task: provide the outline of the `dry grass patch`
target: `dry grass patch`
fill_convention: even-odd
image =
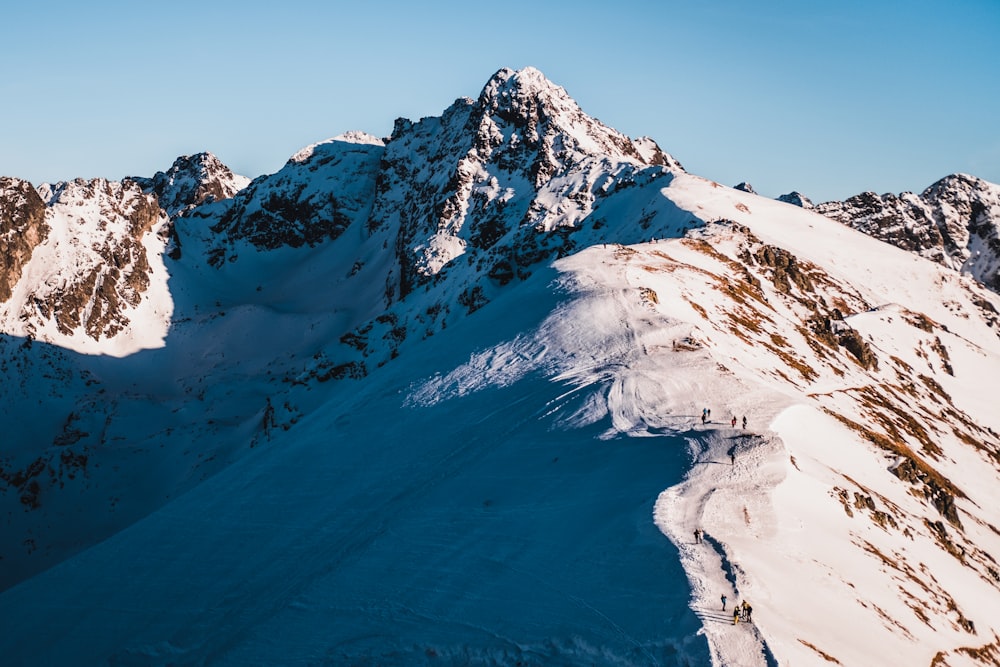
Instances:
[[[810,649],[816,653],[826,661],[834,664],[841,665],[842,663],[834,657],[817,648],[816,646],[802,639],[798,639],[799,642]]]
[[[783,361],[785,365],[798,371],[805,381],[810,382],[819,377],[818,372],[804,361],[782,349],[776,347],[766,342],[762,342],[762,345]]]
[[[703,319],[708,320],[709,318],[707,312],[704,307],[699,304],[685,295],[683,298]]]

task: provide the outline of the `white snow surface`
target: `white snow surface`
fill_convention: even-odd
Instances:
[[[182,487],[186,491],[102,542],[0,593],[3,664],[216,665],[867,665],[982,665],[1000,656],[1000,586],[994,578],[1000,551],[997,503],[1000,418],[994,399],[1000,368],[1000,340],[977,304],[1000,301],[965,277],[811,212],[677,172],[641,206],[681,227],[690,220],[710,221],[680,237],[629,244],[595,242],[512,285],[475,312],[407,349],[360,381],[299,384],[284,408],[288,426],[256,441],[252,451]],[[205,367],[232,369],[262,343],[276,346],[275,356],[311,351],[315,336],[357,319],[373,294],[333,295],[350,252],[369,252],[372,276],[381,277],[375,238],[322,246],[284,275],[280,257],[252,258],[230,270],[269,278],[252,298],[234,293],[203,334],[177,324],[161,354],[172,354],[171,375],[193,386]],[[261,418],[236,412],[239,401],[269,397],[271,359],[206,396],[212,423],[231,421],[248,440]],[[879,359],[879,368],[863,368],[842,346],[823,346],[803,324],[817,303],[845,311],[835,329],[856,332]],[[895,476],[908,457],[928,464],[953,496],[960,528],[946,519],[916,485]],[[769,245],[792,254],[813,288],[777,288],[773,270],[745,258]],[[441,236],[423,247],[431,274],[463,253],[459,238]],[[196,312],[206,275],[172,275],[185,316]],[[752,622],[734,624],[730,609],[743,600],[754,606]],[[430,289],[410,295],[414,313],[432,306]],[[608,204],[604,214],[639,217],[621,204]],[[106,469],[92,475],[128,486]],[[378,293],[385,281],[369,280],[364,289]]]

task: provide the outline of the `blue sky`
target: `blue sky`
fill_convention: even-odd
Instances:
[[[626,1],[621,3],[514,1],[499,3],[431,2],[178,2],[21,3],[5,10],[0,30],[0,55],[6,66],[0,81],[0,173],[39,182],[85,177],[149,176],[170,166],[175,156],[208,150],[247,177],[274,172],[300,147],[354,129],[387,136],[395,118],[437,115],[459,96],[475,97],[497,68],[535,66],[576,99],[587,113],[631,136],[649,135],[693,172],[729,185],[745,180],[767,197],[798,190],[818,202],[863,192],[919,191],[948,173],[966,172],[1000,183],[1000,3],[996,0],[837,2]]]

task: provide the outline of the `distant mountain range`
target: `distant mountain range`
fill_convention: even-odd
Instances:
[[[1000,665],[1000,522],[995,493],[1000,477],[1000,414],[994,400],[1000,363],[1000,186],[966,175],[948,175],[919,194],[866,194],[816,205],[794,191],[776,201],[692,175],[650,138],[630,138],[586,115],[564,89],[528,68],[496,72],[476,99],[461,98],[436,117],[397,120],[390,138],[352,132],[303,148],[276,173],[247,180],[207,153],[182,157],[154,176],[41,184],[0,177],[0,406],[0,509],[6,518],[0,548],[0,613],[19,622],[0,646],[18,665],[79,658],[82,664],[245,664],[249,655],[276,664],[507,664],[508,659],[566,664],[859,664]],[[546,440],[618,448],[632,436],[670,438],[689,447],[683,482],[667,480],[655,505],[636,503],[603,519],[617,527],[651,526],[686,574],[675,636],[641,622],[642,599],[607,633],[593,616],[552,604],[547,619],[567,615],[530,642],[532,617],[491,622],[479,566],[521,593],[535,586],[524,572],[559,557],[581,578],[609,576],[562,553],[560,540],[587,541],[586,524],[541,548],[533,535],[522,559],[490,555],[461,537],[415,556],[393,538],[397,512],[420,524],[451,513],[439,489],[471,474],[472,462],[510,441],[531,441],[533,448],[489,469],[532,498],[518,467],[537,452],[547,462],[572,455],[545,452]],[[116,583],[113,562],[140,564],[168,545],[179,566],[245,558],[246,503],[310,492],[310,470],[338,470],[350,465],[342,490],[290,517],[261,511],[276,539],[254,534],[262,555],[253,597],[197,576],[162,575],[143,566],[136,585]],[[280,534],[307,555],[322,552],[354,579],[330,594],[322,564],[305,565],[292,593],[280,591]],[[732,635],[697,605],[716,605],[723,584],[733,600],[752,595],[761,615],[751,634]],[[315,653],[294,653],[280,636],[262,649],[255,638],[292,609],[327,634],[296,639]],[[418,594],[406,587],[407,612],[383,595],[381,572],[413,566],[441,579]],[[467,533],[487,542],[505,539],[532,524],[519,514],[494,530],[485,518]],[[544,400],[528,409],[517,395],[536,375],[561,387]],[[600,593],[566,592],[567,607],[599,609],[615,594],[611,585]],[[616,490],[573,485],[560,500],[569,509]],[[695,524],[710,536],[711,559],[685,542]],[[435,413],[472,395],[493,396],[466,411]],[[628,567],[653,578],[648,551],[616,548],[643,558]],[[398,486],[407,504],[384,503],[377,490]],[[439,631],[466,613],[478,630]],[[150,611],[125,620],[115,610],[145,603]],[[754,440],[728,422],[750,415]],[[546,470],[538,478],[558,490],[566,480]],[[618,480],[650,472],[636,461]],[[413,475],[391,463],[413,455]],[[766,559],[776,549],[788,581]],[[704,406],[714,402],[717,416],[698,420]],[[462,442],[463,448],[443,456],[445,442]],[[735,520],[714,506],[726,497]],[[336,597],[349,588],[363,603]]]

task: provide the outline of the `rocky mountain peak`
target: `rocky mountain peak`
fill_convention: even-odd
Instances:
[[[551,82],[538,70],[532,67],[527,67],[521,70],[502,69],[493,75],[480,93],[477,104],[485,112],[511,122],[527,119],[537,119],[540,114],[552,115],[559,112],[578,114],[583,113],[577,104],[562,87]]]
[[[957,192],[974,193],[987,191],[996,186],[978,177],[961,173],[956,173],[945,176],[926,188],[920,195],[929,198],[935,197],[939,198],[948,194]]]
[[[882,240],[942,264],[971,275],[993,291],[1000,291],[1000,186],[966,174],[953,174],[940,179],[918,195],[911,192],[878,194],[867,191],[841,202],[826,202],[815,206],[816,211]]]
[[[527,266],[559,252],[568,240],[568,231],[579,229],[602,200],[616,190],[684,169],[649,138],[632,139],[584,113],[563,88],[552,83],[533,67],[520,70],[502,69],[489,79],[476,100],[460,98],[439,116],[413,121],[398,118],[380,164],[368,233],[388,234],[397,254],[398,268],[387,280],[387,300],[403,297],[419,286],[426,284],[460,256],[502,282],[525,273]]]
[[[199,205],[229,198],[247,186],[251,180],[247,177],[235,174],[213,154],[204,152],[193,155],[178,157],[166,172],[158,172],[151,178],[134,177],[130,179],[140,185],[144,192],[150,192],[156,195],[162,207],[172,219]]]
[[[529,147],[539,147],[552,153],[555,159],[564,158],[576,153],[592,156],[610,157],[643,165],[659,165],[682,171],[680,163],[665,153],[649,138],[634,140],[587,115],[564,88],[553,83],[532,66],[519,70],[501,69],[486,83],[475,104],[479,121],[479,148],[496,145],[501,135],[511,135]]]

